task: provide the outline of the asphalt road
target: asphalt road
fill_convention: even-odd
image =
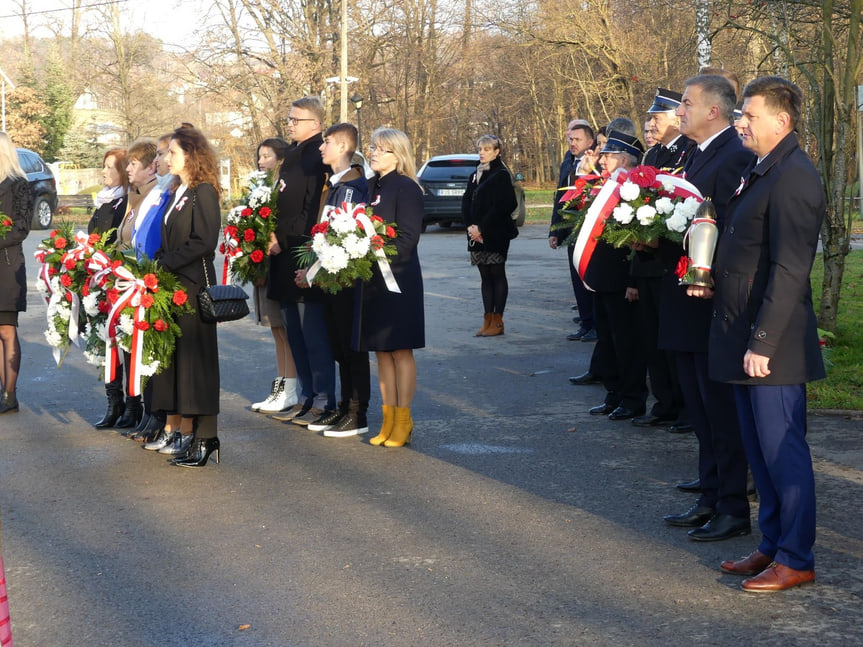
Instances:
[[[816,584],[772,596],[742,593],[737,578],[718,571],[720,560],[745,555],[757,545],[759,534],[712,544],[692,543],[683,530],[664,527],[662,515],[687,509],[694,497],[675,491],[674,482],[696,476],[695,437],[590,417],[586,410],[603,399],[600,386],[572,387],[565,378],[585,369],[592,345],[564,340],[573,327],[565,252],[548,250],[545,227],[532,224],[515,240],[508,265],[510,296],[504,337],[474,338],[482,319],[478,273],[468,264],[462,232],[429,228],[420,245],[426,290],[427,348],[417,352],[419,378],[412,448],[374,448],[364,439],[331,439],[249,412],[249,402],[263,397],[275,372],[270,332],[246,320],[220,327],[223,461],[200,470],[183,470],[115,433],[91,427],[105,409],[104,389],[79,352],[71,351],[59,371],[43,338],[45,310],[33,289],[21,324],[24,360],[19,388],[22,412],[0,417],[0,497],[3,547],[16,647],[169,647],[480,646],[859,645],[863,618],[863,523],[859,514],[863,482],[862,421],[812,414],[810,423],[819,505]],[[374,392],[371,425],[379,424],[379,396]],[[35,249],[38,231],[26,243]]]

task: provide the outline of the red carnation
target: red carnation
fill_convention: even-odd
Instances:
[[[249,228],[250,229],[245,229],[243,233],[243,237],[246,242],[253,242],[256,238],[256,234],[253,229]]]
[[[314,235],[320,233],[326,233],[328,229],[328,222],[321,222],[313,226],[311,230],[311,234]]]
[[[150,326],[148,322],[141,320],[143,321],[138,321],[134,323],[134,327],[139,330],[144,331],[148,330]]]
[[[101,236],[96,233],[92,233],[88,238],[88,242],[90,245],[94,245],[100,242],[101,240]]]
[[[653,186],[656,181],[656,169],[649,166],[639,166],[629,172],[629,180],[641,188],[649,188]]]
[[[81,291],[81,296],[85,297],[89,295],[90,291],[89,289],[89,285],[86,283],[82,286]]]
[[[255,250],[250,253],[250,258],[253,263],[261,263],[264,259],[264,253],[260,250]]]
[[[99,312],[103,314],[107,314],[111,309],[110,304],[105,300],[100,300],[98,303],[98,308]]]
[[[72,293],[67,291],[65,295],[66,300],[71,303],[72,301]]]
[[[376,234],[370,238],[370,242],[374,250],[375,249],[381,249],[384,245],[384,239],[380,235]]]
[[[253,209],[247,207],[241,211],[240,215],[245,218],[251,216],[253,213]]]
[[[73,282],[71,278],[68,274],[63,274],[60,280],[62,285],[66,287],[67,287],[71,286],[72,282]]]
[[[152,273],[148,273],[142,277],[145,285],[148,289],[154,292],[157,291],[158,285],[158,279],[156,275]]]
[[[396,236],[396,232],[394,228],[391,226],[387,226],[386,229],[386,236],[390,238],[394,238]]]
[[[58,249],[65,249],[68,243],[66,239],[62,237],[57,237],[54,241],[54,246]]]
[[[682,256],[679,260],[675,272],[676,276],[681,279],[686,275],[689,270],[691,266],[691,259],[687,256]]]
[[[188,298],[186,292],[182,290],[179,290],[174,292],[172,299],[172,302],[177,306],[182,306],[186,303]]]
[[[74,270],[76,266],[77,261],[73,258],[67,258],[63,263],[67,270]]]
[[[53,276],[57,274],[58,270],[54,267],[49,267],[48,270],[48,274],[49,276]]]
[[[372,223],[380,223],[384,222],[382,218],[381,217],[376,215],[372,215],[370,219]]]
[[[50,238],[53,238],[58,235],[59,231],[55,229],[50,232],[49,235]]]
[[[123,265],[123,261],[118,259],[111,262],[111,266],[112,270],[115,270]]]
[[[267,218],[270,214],[271,216],[272,210],[267,206],[263,207],[259,210],[259,215],[263,218]]]
[[[119,291],[115,288],[110,288],[106,293],[107,298],[110,303],[115,303],[119,297]]]
[[[154,323],[153,326],[157,331],[162,332],[168,329],[168,324],[161,319],[157,319]]]
[[[237,227],[232,225],[227,225],[224,230],[224,234],[226,238],[236,238],[238,231]]]
[[[145,309],[149,308],[153,305],[155,300],[152,295],[148,294],[144,294],[141,298],[141,304]]]
[[[12,222],[9,218],[4,216],[2,223],[3,226],[10,227],[12,226]]]

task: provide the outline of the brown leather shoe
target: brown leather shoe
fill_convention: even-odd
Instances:
[[[741,585],[743,590],[753,592],[773,592],[786,590],[802,584],[813,582],[815,578],[815,570],[796,570],[773,561],[767,568],[758,575],[752,578],[744,580]]]
[[[751,554],[744,558],[739,560],[727,560],[722,562],[720,566],[721,570],[726,573],[744,576],[753,576],[759,574],[771,564],[773,560],[769,557],[756,549]]]

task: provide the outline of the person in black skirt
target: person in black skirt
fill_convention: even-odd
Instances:
[[[467,233],[471,264],[478,267],[481,278],[481,290],[484,309],[484,323],[475,336],[488,337],[504,334],[503,314],[508,296],[508,283],[504,268],[511,239],[518,235],[518,228],[511,215],[518,205],[509,171],[501,159],[501,140],[494,135],[484,135],[477,140],[476,145],[480,160],[476,173],[472,176],[462,200],[462,214]]]
[[[401,292],[390,291],[378,266],[374,267],[372,280],[360,285],[359,314],[355,318],[354,348],[359,351],[375,351],[382,399],[383,423],[379,434],[370,440],[371,444],[399,448],[410,441],[413,425],[410,408],[416,388],[416,365],[412,350],[425,347],[423,284],[417,249],[422,228],[423,210],[422,192],[417,182],[413,150],[406,134],[396,129],[380,128],[372,133],[371,166],[377,175],[369,181],[370,205],[377,216],[395,225],[397,233],[395,244],[398,254],[389,258],[391,272]]]
[[[0,219],[10,225],[10,230],[0,237],[0,414],[19,410],[16,392],[17,381],[21,359],[21,345],[17,334],[18,312],[26,310],[26,272],[22,243],[29,233],[32,210],[32,195],[26,174],[21,166],[11,139],[6,133],[0,132],[0,211]]]

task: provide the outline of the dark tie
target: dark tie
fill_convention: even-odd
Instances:
[[[701,149],[695,145],[684,161],[684,173],[690,170],[694,163],[694,162],[701,153]]]

